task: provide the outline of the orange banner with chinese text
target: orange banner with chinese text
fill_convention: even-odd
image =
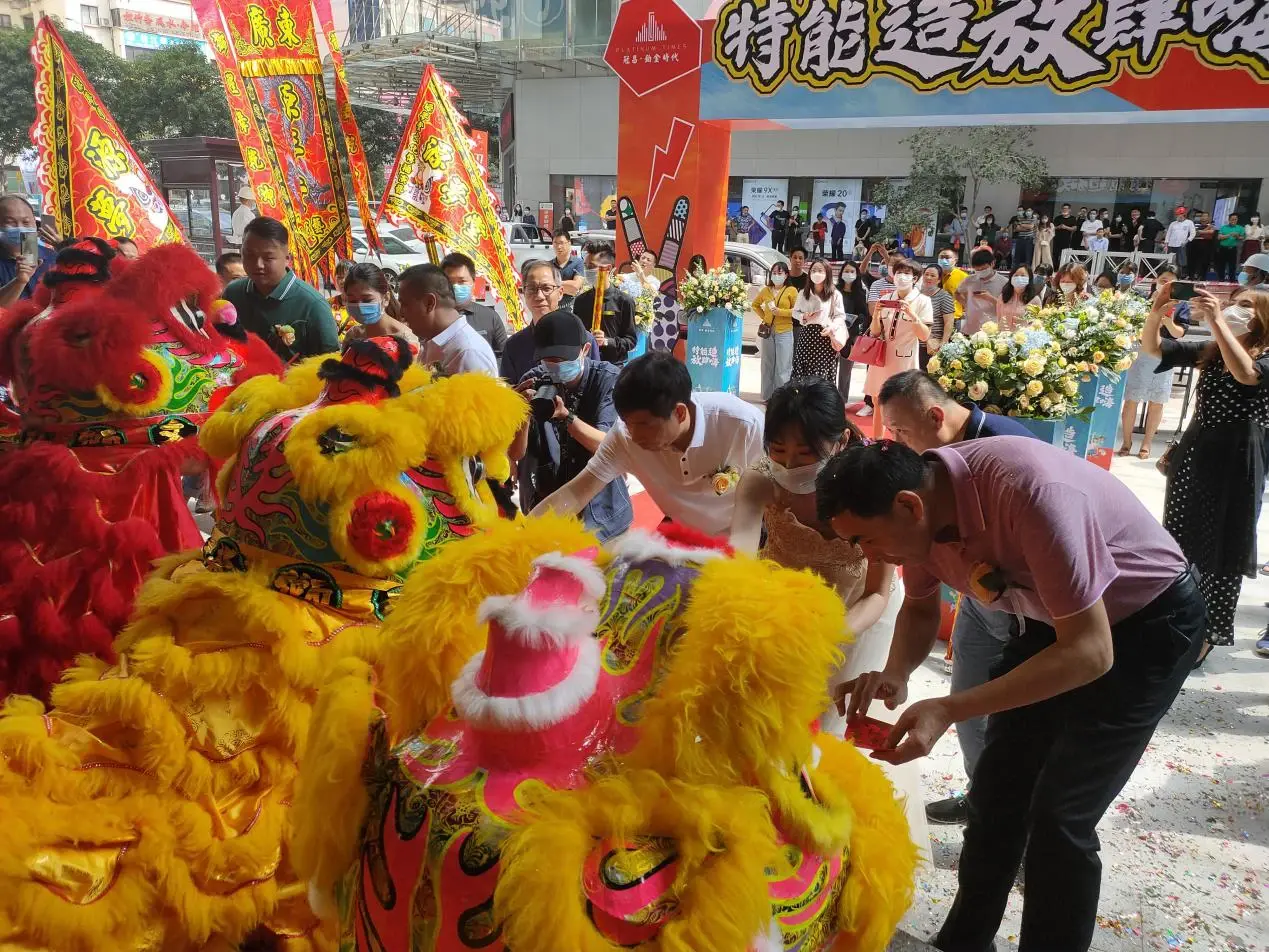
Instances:
[[[319,270],[332,273],[337,257],[353,257],[345,185],[340,170],[335,128],[326,94],[313,11],[307,0],[259,0],[195,0],[193,8],[220,68],[234,124],[260,214],[279,219],[289,228],[295,269],[305,280],[314,281]]]
[[[451,91],[430,64],[425,71],[388,182],[379,216],[393,223],[412,226],[421,239],[432,235],[450,250],[471,256],[480,274],[488,279],[502,299],[514,326],[521,326],[518,280],[493,200],[472,149],[464,119],[451,102]]]
[[[38,153],[38,177],[46,208],[56,217],[59,230],[65,236],[132,239],[143,251],[157,244],[181,242],[184,238],[168,206],[140,160],[97,95],[49,18],[42,16],[36,28],[30,52],[35,66],[36,119],[30,134]]]

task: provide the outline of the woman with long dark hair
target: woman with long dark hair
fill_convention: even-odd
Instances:
[[[1033,293],[1034,279],[1030,265],[1023,264],[1014,268],[996,303],[997,322],[1001,330],[1012,331],[1024,319],[1027,305],[1039,304],[1039,300]]]
[[[1237,293],[1223,310],[1217,298],[1200,288],[1190,303],[1190,318],[1208,324],[1212,339],[1208,342],[1164,339],[1160,328],[1172,304],[1170,283],[1160,285],[1142,333],[1141,348],[1145,354],[1160,358],[1158,373],[1170,372],[1174,367],[1189,366],[1198,369],[1195,412],[1180,442],[1169,455],[1163,522],[1201,573],[1199,584],[1208,608],[1207,640],[1209,644],[1195,666],[1200,665],[1211,647],[1233,645],[1234,619],[1243,578],[1256,575],[1256,527],[1269,459],[1269,352],[1269,292],[1250,290]]]
[[[805,288],[797,297],[793,312],[795,338],[792,371],[793,377],[817,376],[836,384],[838,350],[833,345],[831,334],[834,330],[844,331],[845,315],[841,294],[835,289],[830,279],[831,269],[826,259],[818,258],[812,261],[808,269],[808,280]]]
[[[834,385],[818,377],[796,378],[776,390],[766,405],[763,439],[766,455],[743,474],[738,486],[730,540],[737,551],[758,554],[785,567],[812,571],[838,592],[847,610],[849,627],[854,637],[848,645],[843,632],[844,663],[830,679],[829,689],[884,666],[903,592],[893,566],[878,560],[869,561],[858,546],[839,537],[817,515],[816,477],[832,456],[851,445],[867,441],[846,418],[844,403]],[[907,812],[913,840],[924,850],[928,845],[918,770],[910,763],[897,768],[882,765],[897,787],[908,795]],[[846,722],[831,705],[819,718],[822,730],[843,737]]]

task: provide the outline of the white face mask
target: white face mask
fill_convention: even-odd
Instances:
[[[1068,295],[1074,292],[1076,287],[1075,283],[1063,282],[1059,284],[1061,292]]]
[[[825,280],[826,276],[823,271],[815,270],[810,273],[810,279],[813,283],[817,284],[821,283]]]
[[[1023,275],[1021,275],[1011,277],[1012,286],[1018,289],[1025,289],[1030,283],[1028,278]]]
[[[912,275],[903,273],[893,275],[892,279],[896,289],[897,290],[904,293],[910,291],[913,285],[913,279]]]
[[[796,495],[807,495],[815,492],[816,477],[825,466],[828,460],[823,460],[790,469],[772,460],[769,463],[773,479],[785,490]]]
[[[1221,312],[1230,330],[1236,335],[1240,335],[1246,332],[1251,315],[1250,311],[1242,305],[1234,304],[1227,307]]]
[[[849,285],[853,283],[856,277],[856,273],[852,271],[842,272],[841,279],[844,284]]]
[[[781,287],[785,284],[786,276],[782,274],[773,274],[771,277],[771,284],[776,287]]]

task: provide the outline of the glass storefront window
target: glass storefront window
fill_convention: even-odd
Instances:
[[[554,219],[557,226],[566,211],[570,211],[580,230],[611,229],[614,225],[616,198],[616,177],[600,175],[550,175],[550,194],[549,199],[554,207]]]
[[[1022,191],[1022,203],[1039,213],[1053,215],[1060,213],[1060,206],[1065,203],[1072,205],[1072,214],[1078,214],[1080,207],[1093,211],[1107,210],[1107,214],[1128,217],[1134,208],[1144,212],[1153,209],[1161,221],[1171,221],[1175,207],[1183,206],[1192,211],[1221,212],[1220,225],[1230,212],[1236,212],[1246,220],[1246,216],[1258,209],[1260,181],[1247,179],[1201,179],[1085,177],[1061,177],[1051,179],[1041,188]]]

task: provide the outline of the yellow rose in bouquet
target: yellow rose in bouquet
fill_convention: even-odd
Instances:
[[[975,350],[973,357],[975,364],[982,368],[988,368],[994,363],[994,356],[993,351],[985,347]]]

